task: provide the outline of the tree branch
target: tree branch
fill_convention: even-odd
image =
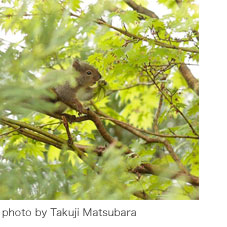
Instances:
[[[128,123],[120,121],[111,117],[99,110],[95,104],[91,101],[92,106],[95,108],[97,114],[103,117],[100,119],[109,120],[116,124],[120,126],[124,125],[125,129],[128,130],[127,127],[130,128],[129,130],[133,129],[139,132],[141,132],[152,135],[159,137],[168,138],[177,138],[194,139],[199,139],[199,136],[192,136],[174,135],[167,135],[158,133],[154,133],[147,130],[137,128],[133,126]],[[132,133],[134,134],[133,131]]]
[[[159,19],[159,18],[153,11],[149,10],[146,8],[142,6],[135,3],[134,1],[130,0],[124,0],[130,7],[139,13],[146,15],[152,18],[156,18]]]
[[[72,150],[77,152],[78,156],[82,159],[84,159],[85,156],[83,152],[78,148],[73,145],[68,145],[67,141],[55,135],[49,133],[41,129],[34,126],[32,126],[26,123],[11,119],[5,117],[1,117],[0,120],[0,122],[16,129],[23,134],[28,137],[44,142],[48,144],[53,145],[59,148],[67,147]],[[21,128],[19,129],[18,130],[18,125]]]
[[[159,132],[158,125],[158,121],[161,111],[161,109],[163,101],[163,94],[160,95],[159,105],[155,116],[153,126],[154,124],[153,129],[154,127],[154,132],[157,133]]]
[[[2,137],[10,134],[14,132],[19,130],[20,128],[21,127],[17,127],[17,128],[8,132],[1,134],[0,133],[0,137]]]
[[[133,195],[141,199],[145,200],[149,200],[149,196],[147,195],[145,191],[136,191],[138,192],[134,192]]]
[[[146,69],[145,70],[153,82],[154,84],[161,93],[170,104],[171,106],[172,107],[182,116],[187,123],[191,129],[193,133],[194,134],[198,137],[199,136],[197,132],[195,130],[192,125],[180,109],[170,100],[160,87],[159,87],[154,78],[152,78],[152,77]]]
[[[190,70],[187,66],[188,65],[182,64],[181,64],[179,68],[179,70],[186,81],[189,87],[196,92],[197,95],[199,95],[199,82],[193,75]]]
[[[104,139],[109,143],[112,143],[117,141],[107,132],[98,116],[92,111],[90,109],[86,109],[80,104],[81,105],[80,109],[80,113],[86,114],[86,119],[92,120],[96,126],[98,130]],[[78,113],[78,103],[74,103],[68,102],[64,100],[62,100],[60,96],[58,96],[59,100],[60,100],[72,109],[76,110]]]
[[[148,83],[150,82],[144,83],[145,82],[141,82],[133,85],[128,86],[128,87],[116,89],[114,90],[110,90],[106,95],[108,96],[115,92],[122,91],[122,90],[126,90],[139,86],[143,85],[146,86],[150,86],[154,84],[152,83]]]
[[[115,30],[131,38],[143,41],[152,42],[156,45],[160,46],[161,47],[173,49],[176,49],[188,52],[195,53],[199,53],[199,51],[198,50],[193,48],[181,47],[165,43],[161,42],[160,41],[149,38],[146,37],[133,34],[127,31],[113,26],[109,24],[105,21],[103,19],[99,19],[95,21],[98,24],[106,26]]]
[[[182,0],[175,0],[178,6],[181,7],[182,3]]]
[[[70,146],[68,145],[67,140],[65,140],[35,127],[25,123],[7,118],[1,116],[0,121],[1,123],[9,126],[13,128],[23,135],[29,138],[48,144],[60,149],[67,147],[71,150],[76,152],[81,159],[86,163],[94,169],[94,166],[91,166],[91,164],[86,162],[86,157],[83,153],[87,151],[85,150],[90,150],[92,149],[97,155],[101,156],[106,148],[105,147],[85,146],[87,145],[74,144]],[[142,167],[138,166],[134,171],[131,171],[135,173],[138,172],[142,174],[144,174],[144,173],[157,175],[161,173],[161,169],[160,168],[158,172],[158,167],[152,165],[148,163],[145,165],[144,163]],[[186,174],[185,171],[182,172],[182,171],[177,174],[175,174],[175,178],[182,175],[186,177],[187,181],[195,186],[197,181],[198,183],[198,178],[195,177],[191,175]],[[164,142],[164,144],[172,153],[173,155],[173,150],[171,150],[171,146],[167,144],[169,143]],[[144,166],[146,166],[146,171],[143,171]],[[156,141],[163,143],[162,141],[158,140]],[[174,176],[172,175],[171,179],[174,179]]]
[[[121,121],[111,118],[107,115],[103,113],[97,109],[96,110],[98,114],[106,117],[116,124],[123,128],[127,130],[138,137],[143,139],[144,140],[148,143],[159,143],[164,145],[175,162],[176,162],[180,169],[185,174],[191,178],[191,175],[181,162],[180,158],[177,155],[174,151],[172,147],[168,141],[160,138],[151,138],[146,136],[129,125],[129,124],[121,122]]]

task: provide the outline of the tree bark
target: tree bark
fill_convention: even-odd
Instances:
[[[199,94],[199,83],[198,79],[195,78],[188,67],[184,64],[182,64],[179,66],[179,70],[186,81],[189,87],[195,91],[198,96]]]

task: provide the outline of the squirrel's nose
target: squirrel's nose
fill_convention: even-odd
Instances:
[[[102,78],[101,74],[97,75],[99,76],[98,79],[98,80]]]

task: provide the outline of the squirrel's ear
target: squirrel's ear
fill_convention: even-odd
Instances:
[[[72,65],[75,70],[79,71],[81,68],[80,62],[79,59],[75,59]]]

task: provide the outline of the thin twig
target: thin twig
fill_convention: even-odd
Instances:
[[[154,84],[161,94],[163,94],[163,95],[168,102],[170,103],[171,107],[173,107],[184,119],[187,123],[191,129],[193,133],[194,134],[198,137],[199,135],[198,134],[193,127],[189,121],[183,113],[169,98],[158,85],[155,80],[149,73],[146,69],[143,71],[147,71],[146,72],[153,82]]]
[[[11,133],[12,133],[19,130],[21,128],[19,127],[15,129],[5,133],[1,134],[0,133],[0,137],[2,137],[10,134]]]
[[[95,21],[97,24],[104,25],[117,31],[124,35],[125,35],[131,38],[143,41],[151,42],[150,41],[154,42],[154,44],[165,48],[176,49],[188,52],[194,53],[198,53],[200,52],[196,49],[184,47],[181,47],[161,42],[160,41],[145,37],[140,35],[136,35],[129,32],[120,28],[113,26],[102,19],[99,19]]]
[[[158,108],[155,116],[153,126],[154,124],[153,129],[154,127],[154,132],[157,133],[159,132],[158,125],[158,121],[161,111],[161,109],[163,101],[163,94],[161,94],[160,97]]]
[[[124,90],[126,90],[139,86],[143,85],[144,86],[150,86],[154,84],[149,82],[145,83],[139,82],[141,83],[139,83],[125,87],[126,88],[122,88],[111,90],[107,93],[107,96],[111,95],[112,93]]]
[[[54,123],[49,123],[37,126],[40,128],[43,128],[44,127],[58,124],[62,124],[62,122],[52,122]]]

